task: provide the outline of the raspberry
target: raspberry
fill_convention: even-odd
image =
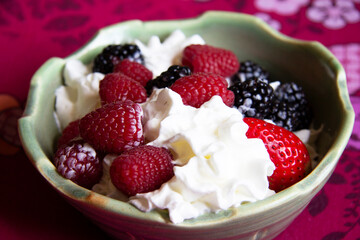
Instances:
[[[74,121],[69,123],[68,126],[65,127],[58,141],[58,147],[60,147],[62,145],[67,144],[72,140],[78,137],[80,137],[79,126],[79,121],[81,120],[76,120]]]
[[[127,59],[124,59],[124,60],[117,64],[114,68],[114,72],[120,72],[138,82],[143,86],[145,87],[148,81],[152,79],[153,75],[151,71],[149,70],[143,65],[137,62],[131,61]]]
[[[75,141],[66,145],[61,145],[55,153],[54,157],[54,161],[57,171],[64,177],[74,182],[83,187],[87,188],[91,188],[95,184],[99,182],[102,175],[102,165],[100,160],[96,152],[90,145],[85,143],[82,141]]]
[[[140,105],[129,100],[126,100],[122,102],[115,102],[104,105],[94,111],[89,113],[82,118],[79,125],[80,129],[80,134],[83,139],[90,144],[97,150],[109,153],[121,153],[126,150],[133,148],[142,144],[144,140],[142,122],[142,109]]]
[[[103,80],[100,81],[99,90],[100,97],[103,104],[110,103],[115,101],[119,101],[130,100],[134,102],[139,103],[146,101],[147,96],[145,88],[138,82],[127,76],[121,73],[117,72],[118,73],[111,73],[106,75]]]
[[[172,65],[166,71],[161,73],[160,76],[157,77],[151,81],[148,82],[146,86],[147,94],[150,95],[153,89],[153,87],[162,88],[171,87],[172,84],[178,79],[182,77],[187,76],[191,74],[191,72],[190,68],[186,67],[186,66]]]
[[[167,149],[147,145],[143,145],[125,152],[114,160],[110,168],[110,175],[112,182],[119,190],[128,195],[132,196],[138,193],[144,193],[158,189],[162,184],[172,178],[174,174],[173,171],[172,157],[170,153]]]
[[[204,103],[208,101],[215,95],[219,95],[222,99],[225,104],[231,107],[234,101],[234,96],[233,92],[227,89],[227,84],[226,80],[222,76],[210,73],[196,73],[191,75],[183,77],[179,79],[172,85],[171,89],[179,94],[182,98],[184,104],[192,106],[198,108]]]
[[[256,78],[252,78],[243,82],[239,82],[230,87],[229,89],[234,92],[235,96],[234,104],[244,116],[248,117],[252,117],[260,119],[265,119],[270,114],[274,98],[273,89],[270,85],[260,79]]]
[[[115,65],[124,59],[128,59],[139,63],[144,64],[144,60],[140,50],[138,46],[134,44],[121,44],[117,45],[109,45],[105,48],[103,50],[100,54],[98,54],[94,60],[93,72],[100,72],[106,74],[112,72]]]
[[[218,74],[224,77],[231,76],[237,72],[239,68],[239,61],[234,53],[228,50],[207,45],[202,45],[194,44],[187,46],[184,50],[182,60],[183,65],[189,66],[193,72],[206,72]]]

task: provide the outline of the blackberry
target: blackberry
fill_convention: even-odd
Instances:
[[[291,131],[294,131],[306,128],[308,128],[311,122],[312,118],[312,113],[310,108],[309,103],[302,88],[296,84],[292,82],[293,83],[286,83],[282,84],[275,90],[274,94],[276,99],[273,105],[272,109],[272,113],[270,117],[274,122],[274,123],[287,129]]]
[[[252,117],[260,119],[264,119],[271,113],[272,105],[274,97],[274,92],[272,87],[267,83],[258,78],[252,78],[242,82],[238,82],[233,85],[229,89],[234,92],[235,97],[234,104],[244,116],[248,117]]]
[[[120,44],[118,45],[109,45],[103,49],[103,51],[99,54],[98,54],[94,60],[93,72],[100,72],[105,74],[113,72],[113,69],[115,65],[124,59],[128,59],[139,63],[144,65],[144,59],[140,50],[138,46],[134,44]]]
[[[243,62],[242,63],[241,61],[239,71],[231,77],[231,81],[234,83],[240,82],[244,82],[244,81],[255,77],[258,78],[262,79],[264,82],[269,83],[269,73],[265,70],[259,65],[249,60]]]
[[[167,70],[167,71],[161,73],[159,76],[152,80],[147,82],[146,88],[148,96],[149,95],[150,95],[152,91],[153,87],[162,88],[170,87],[176,80],[182,77],[187,76],[191,74],[191,72],[190,68],[186,66],[172,65]]]
[[[295,83],[294,82],[291,82],[287,83],[283,83],[278,87],[274,93],[277,99],[284,102],[289,103],[297,103],[302,104],[307,101],[305,94],[302,88]]]

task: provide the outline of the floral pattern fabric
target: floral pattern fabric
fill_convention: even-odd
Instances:
[[[0,162],[4,170],[0,176],[0,181],[3,193],[0,199],[0,239],[107,239],[106,234],[63,200],[45,182],[28,160],[21,146],[17,130],[17,120],[21,115],[25,105],[31,77],[38,68],[50,57],[65,57],[89,40],[98,29],[111,24],[127,20],[138,19],[145,21],[150,20],[177,19],[195,17],[208,10],[218,10],[247,13],[259,17],[275,29],[287,35],[298,39],[319,41],[333,53],[343,65],[347,76],[347,85],[356,114],[355,124],[351,138],[333,174],[327,183],[306,208],[283,233],[276,237],[277,240],[294,239],[349,240],[360,239],[360,0],[181,0],[177,1],[127,0],[118,1],[100,0],[26,0],[2,0],[0,4],[0,87]]]

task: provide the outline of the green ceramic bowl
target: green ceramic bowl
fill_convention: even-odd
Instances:
[[[347,91],[345,73],[341,65],[331,53],[319,43],[299,41],[285,36],[275,31],[262,21],[252,16],[235,13],[210,11],[197,18],[177,21],[164,21],[142,22],[137,20],[120,23],[105,28],[99,31],[92,40],[79,50],[65,59],[52,58],[41,67],[32,78],[28,100],[24,115],[20,120],[19,126],[22,143],[29,158],[35,167],[54,188],[73,205],[110,234],[121,239],[271,239],[284,230],[305,207],[326,182],[332,173],[351,135],[354,119],[354,114]],[[306,178],[293,186],[264,200],[223,211],[217,214],[207,214],[177,225],[170,224],[166,212],[160,211],[144,213],[127,203],[108,198],[83,188],[60,176],[51,161],[56,139],[59,135],[53,114],[55,97],[53,91],[63,83],[62,72],[66,59],[79,59],[88,64],[105,45],[114,42],[131,42],[134,38],[145,42],[153,35],[158,35],[163,39],[176,29],[180,29],[187,35],[200,34],[208,44],[231,49],[235,52],[240,60],[251,59],[259,63],[278,79],[291,80],[300,84],[306,91],[315,113],[315,126],[324,126],[316,144],[321,157],[320,163]]]

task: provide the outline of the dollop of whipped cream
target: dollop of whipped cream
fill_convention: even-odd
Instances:
[[[69,123],[82,117],[100,106],[99,87],[99,82],[104,78],[104,74],[96,72],[92,73],[89,66],[87,66],[78,60],[68,60],[65,65],[63,73],[65,84],[56,89],[55,93],[56,97],[55,110],[55,118],[57,119],[60,130],[63,130]]]
[[[181,65],[181,61],[183,49],[187,46],[193,44],[205,44],[205,41],[201,37],[201,36],[196,34],[187,38],[184,33],[180,30],[176,30],[170,35],[162,42],[158,36],[152,36],[149,40],[147,45],[138,40],[135,40],[135,44],[137,44],[141,51],[144,57],[145,65],[152,72],[154,77],[159,76],[163,72],[167,70],[171,65]]]
[[[146,139],[150,145],[169,148],[174,157],[174,178],[163,184],[160,189],[150,192],[136,195],[130,198],[130,202],[141,210],[146,212],[155,209],[168,209],[170,220],[174,223],[179,223],[186,219],[194,218],[208,212],[216,212],[238,206],[242,203],[260,200],[272,195],[274,191],[270,190],[267,177],[271,175],[275,168],[263,143],[260,139],[247,139],[246,134],[248,127],[239,111],[225,105],[219,96],[215,96],[198,108],[184,105],[179,94],[167,88],[155,91],[146,103],[142,104],[144,115],[144,130]],[[117,191],[105,180],[102,186],[95,185],[94,189],[101,189],[102,193],[109,196],[117,196]],[[106,192],[106,188],[111,191]]]

